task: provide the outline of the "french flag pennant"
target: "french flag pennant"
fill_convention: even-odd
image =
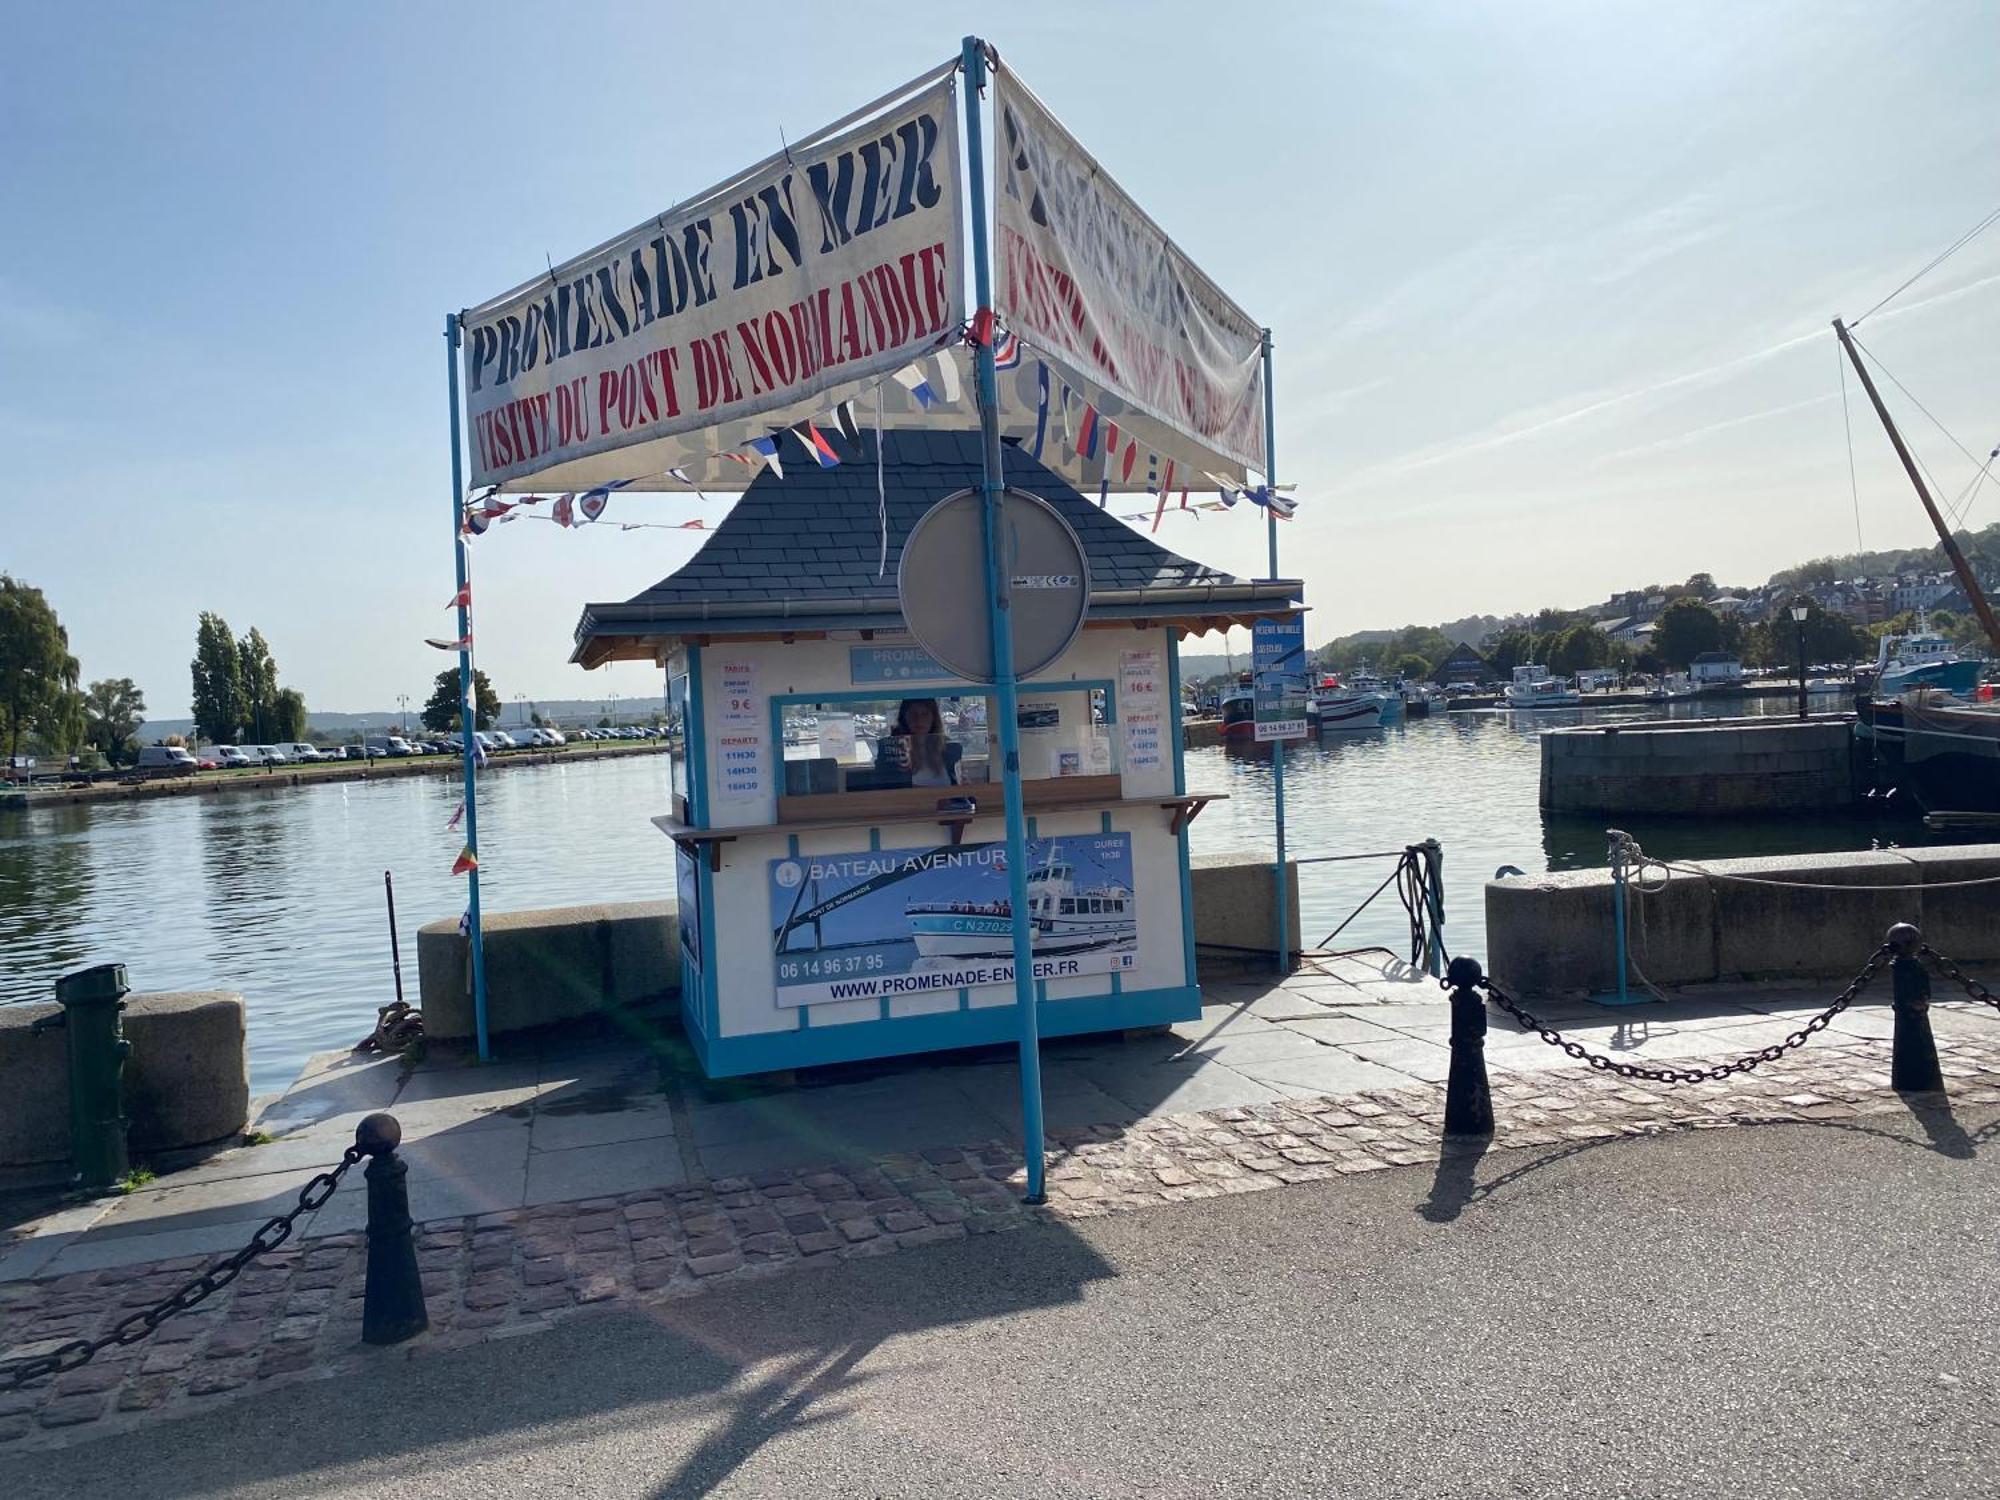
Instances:
[[[957,404],[961,397],[961,383],[955,355],[950,349],[944,349],[935,356],[944,400],[948,404]]]
[[[893,378],[910,393],[922,409],[927,410],[937,403],[939,398],[926,377],[921,363],[913,363],[895,372]]]
[[[1075,448],[1078,455],[1085,459],[1096,458],[1099,439],[1099,426],[1098,415],[1093,404],[1086,401],[1078,425],[1075,440]]]
[[[851,398],[839,403],[834,410],[834,424],[844,437],[851,442],[858,442],[860,437],[860,428],[857,420],[855,403]]]
[[[506,514],[513,509],[516,502],[503,501],[496,498],[487,498],[482,508],[482,513],[489,519],[494,519]]]
[[[482,510],[474,510],[467,514],[463,529],[472,536],[483,535],[491,524],[491,518]]]
[[[995,369],[1010,369],[1018,367],[1021,361],[1020,343],[1012,332],[1003,332],[995,343]]]
[[[809,419],[794,425],[790,430],[822,468],[831,468],[839,465],[841,459],[826,438]]]
[[[748,440],[748,445],[781,480],[784,475],[777,438],[774,433],[763,437],[754,437]]]

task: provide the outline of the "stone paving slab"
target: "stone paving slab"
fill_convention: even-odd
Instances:
[[[393,1351],[364,1351],[358,1343],[365,1251],[362,1235],[342,1232],[291,1242],[259,1260],[197,1311],[169,1321],[133,1348],[110,1348],[82,1368],[0,1397],[0,1446],[51,1447],[166,1417],[198,1413],[235,1393],[536,1331],[600,1303],[646,1306],[702,1294],[711,1287],[1025,1226],[1436,1162],[1443,1175],[1466,1172],[1486,1143],[1441,1142],[1442,1092],[1433,1085],[1410,1085],[1335,1096],[1302,1095],[1054,1133],[1046,1207],[1023,1207],[1018,1153],[1010,1143],[984,1141],[885,1153],[860,1162],[822,1162],[455,1217],[419,1227],[417,1248],[432,1330]],[[1904,1099],[1887,1092],[1888,1044],[1875,1039],[1824,1034],[1809,1048],[1727,1081],[1675,1086],[1612,1078],[1582,1065],[1534,1074],[1492,1070],[1498,1146],[1564,1147],[1616,1136],[1786,1120],[1863,1130],[1870,1115],[1918,1115],[1934,1149],[1968,1155],[1996,1133],[1991,1125],[1968,1135],[1951,1111],[2000,1105],[2000,1024],[1949,1050],[1950,1095]],[[206,1261],[192,1252],[138,1266],[79,1271],[0,1286],[0,1362],[94,1334],[180,1285]],[[322,1214],[362,1195],[351,1181]]]

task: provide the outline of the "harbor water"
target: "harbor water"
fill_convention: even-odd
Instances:
[[[448,874],[462,837],[447,827],[460,798],[455,777],[417,776],[0,813],[0,1003],[49,1000],[57,976],[96,962],[124,962],[137,990],[230,989],[248,998],[253,1089],[281,1089],[310,1053],[350,1045],[371,1030],[376,1008],[394,998],[382,873],[394,871],[405,993],[416,999],[415,929],[463,910],[464,880]],[[1289,749],[1285,774],[1290,852],[1301,857],[1390,850],[1430,837],[1444,846],[1448,941],[1455,951],[1483,952],[1483,883],[1505,864],[1529,872],[1603,865],[1607,848],[1601,822],[1545,816],[1538,807],[1539,731],[1564,724],[1661,716],[1658,711],[1580,709],[1516,715],[1502,711],[1443,714]],[[647,820],[667,805],[664,755],[510,767],[484,777],[480,805],[482,897],[488,911],[664,897],[672,892],[671,846]],[[1628,826],[1651,852],[1685,858],[1806,852],[1932,841],[1917,824],[1855,818],[1667,820]],[[1195,851],[1268,853],[1272,846],[1272,768],[1268,752],[1212,748],[1187,753],[1189,791],[1226,793],[1191,825]],[[1300,876],[1306,942],[1321,940],[1391,871],[1389,860],[1306,865]],[[1405,916],[1389,892],[1341,934],[1339,946],[1405,945]],[[1674,705],[1687,717],[1745,712],[1743,703]]]

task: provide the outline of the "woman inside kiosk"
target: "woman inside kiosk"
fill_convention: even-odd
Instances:
[[[889,753],[888,763],[908,773],[908,784],[919,787],[956,785],[957,767],[963,747],[945,737],[938,702],[933,698],[902,699],[890,736],[883,743]]]

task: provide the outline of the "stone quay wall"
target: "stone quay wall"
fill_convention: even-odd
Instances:
[[[249,1115],[249,1094],[244,1001],[239,994],[212,991],[128,995],[123,1019],[124,1033],[132,1048],[123,1073],[129,1149],[135,1160],[240,1139]],[[29,1183],[58,1180],[68,1172],[70,1129],[66,1031],[56,1026],[36,1034],[35,1023],[62,1010],[50,1002],[0,1006],[0,1170]]]
[[[2000,844],[1701,861],[1709,875],[1674,873],[1661,888],[1658,872],[1647,872],[1645,895],[1634,886],[1628,896],[1629,950],[1637,970],[1661,988],[1728,981],[1830,980],[1852,976],[1895,922],[1914,922],[1935,950],[1968,963],[2000,960],[2000,884],[1962,884],[2000,876]],[[1614,883],[1607,869],[1494,879],[1485,886],[1488,952],[1481,956],[1497,984],[1525,998],[1615,992]]]
[[[1595,814],[1711,815],[1721,813],[1809,812],[1848,808],[1856,801],[1854,726],[1848,716],[1826,716],[1802,720],[1751,718],[1711,721],[1675,721],[1554,729],[1541,735],[1540,805],[1553,811]]]
[[[674,902],[661,900],[487,914],[482,923],[489,1031],[494,1034],[533,1029],[569,1020],[655,1008],[670,1000],[680,989],[680,951]],[[1269,949],[1276,939],[1273,862],[1244,855],[1209,855],[1192,862],[1191,883],[1197,943],[1227,950]],[[453,919],[422,926],[418,936],[419,989],[427,1037],[457,1042],[475,1035],[469,976],[469,941]],[[1290,886],[1290,929],[1296,944],[1300,932],[1295,865]]]

